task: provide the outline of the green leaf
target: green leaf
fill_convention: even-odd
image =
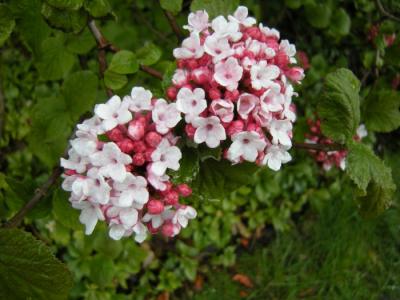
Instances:
[[[161,57],[162,53],[161,49],[152,43],[147,43],[147,44],[138,50],[137,49],[136,54],[139,64],[148,65],[146,66],[152,65],[159,61]]]
[[[132,74],[138,71],[139,67],[136,57],[136,56],[133,52],[125,50],[120,50],[122,51],[117,52],[112,58],[110,65],[108,69],[113,72],[119,74]]]
[[[48,4],[56,8],[62,9],[77,10],[81,7],[82,7],[84,0],[45,0]]]
[[[127,76],[125,75],[118,74],[109,70],[106,70],[104,74],[104,79],[105,85],[109,88],[114,89],[112,90],[117,90],[123,87],[127,84],[128,80]]]
[[[96,75],[91,71],[78,71],[68,76],[64,82],[62,89],[66,105],[73,121],[78,120],[81,115],[85,112],[91,110],[95,102],[97,95],[98,80]]]
[[[63,78],[71,69],[75,61],[75,56],[67,51],[64,45],[64,38],[60,35],[55,37],[50,37],[45,40],[42,45],[41,54],[39,59],[37,65],[38,70],[42,78],[46,80],[57,80]]]
[[[21,33],[21,36],[24,43],[35,55],[39,54],[41,49],[42,43],[48,36],[50,33],[50,29],[43,18],[41,14],[41,5],[42,5],[40,0],[20,0],[16,1],[11,1],[10,7],[16,19],[16,30]]]
[[[302,0],[285,0],[285,5],[291,9],[297,9],[301,7],[303,3],[302,4]]]
[[[321,29],[329,26],[332,13],[332,10],[329,4],[324,3],[326,4],[314,4],[306,5],[305,8],[305,12],[307,20],[313,27]]]
[[[182,8],[182,4],[183,0],[160,0],[160,4],[162,8],[176,14],[180,12]]]
[[[349,34],[351,26],[351,21],[350,17],[347,13],[343,8],[339,8],[337,11],[336,9],[333,15],[331,24],[330,29],[334,35],[340,36],[344,36],[348,34]]]
[[[74,33],[67,34],[66,43],[67,50],[72,53],[77,54],[86,54],[96,46],[96,42],[93,36],[87,28],[85,30],[78,34],[74,34]]]
[[[208,159],[200,163],[200,171],[198,175],[191,185],[196,195],[209,200],[216,199],[224,199],[232,192],[244,185],[249,184],[253,179],[254,174],[261,168],[255,164],[249,163],[244,163],[233,165],[229,162],[225,160],[217,161],[213,159]]]
[[[86,0],[84,4],[85,9],[88,11],[90,15],[96,18],[103,17],[107,15],[111,12],[111,6],[108,0]]]
[[[86,25],[87,19],[87,14],[83,9],[77,10],[71,10],[59,9],[51,6],[44,3],[42,7],[42,14],[46,19],[51,26],[58,29],[62,30],[66,32],[73,32],[77,33],[81,31]]]
[[[60,262],[43,243],[37,240],[29,233],[16,229],[0,229],[0,299],[67,299],[69,290],[72,286],[72,278],[65,265]]]
[[[400,105],[400,93],[396,91],[392,90],[373,90],[368,96],[365,100],[363,104],[363,118],[368,129],[373,131],[382,132],[389,132],[397,129],[400,125],[400,113],[399,109]]]
[[[206,10],[209,15],[211,19],[216,17],[220,15],[227,16],[227,15],[232,13],[236,10],[239,5],[239,0],[193,0],[190,7],[191,11],[204,10]]]
[[[111,258],[105,256],[98,254],[100,255],[97,255],[91,260],[90,265],[90,279],[100,287],[104,287],[112,285],[112,280],[115,274],[115,269],[113,261]]]
[[[346,172],[359,189],[361,197],[360,200],[361,209],[364,214],[369,216],[377,214],[381,212],[389,206],[391,202],[391,197],[395,190],[395,186],[391,174],[391,169],[384,165],[383,161],[373,153],[373,151],[365,145],[360,143],[352,142],[349,147],[349,152],[347,160]]]
[[[68,200],[68,193],[60,189],[58,189],[54,192],[52,201],[53,211],[52,210],[55,219],[68,229],[72,229],[77,230],[82,229],[82,225],[79,222],[79,213],[76,209],[72,208],[71,204]]]
[[[192,148],[182,148],[182,158],[180,161],[180,167],[178,171],[171,172],[171,175],[174,183],[190,183],[198,175],[199,171],[199,157],[196,149]]]
[[[0,4],[0,45],[1,47],[4,43],[9,37],[15,25],[15,21],[14,19],[11,11],[6,5]]]
[[[350,70],[341,68],[327,75],[325,82],[323,91],[318,108],[318,113],[321,118],[322,132],[327,136],[337,142],[343,143],[348,140],[352,140],[360,121],[360,110],[359,97],[360,83],[359,81]]]

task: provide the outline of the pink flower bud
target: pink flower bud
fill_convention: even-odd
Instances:
[[[123,133],[120,129],[116,127],[116,128],[113,129],[107,132],[106,133],[107,137],[112,141],[114,142],[118,142],[124,139],[125,137]]]
[[[221,99],[221,95],[220,91],[216,88],[213,88],[208,91],[208,95],[212,101],[213,100]]]
[[[150,214],[161,214],[164,210],[164,205],[160,200],[152,199],[147,204],[147,209]]]
[[[128,154],[133,152],[134,148],[134,142],[131,140],[126,138],[121,141],[116,143],[121,150],[123,152]]]
[[[175,234],[174,225],[170,222],[163,224],[162,229],[161,231],[164,236],[169,237],[173,237],[175,235],[174,232]]]
[[[179,201],[179,196],[178,192],[174,191],[175,190],[171,190],[164,196],[164,200],[167,205],[176,205]]]
[[[137,154],[133,155],[132,160],[133,165],[137,166],[141,166],[146,162],[145,155],[142,153],[135,153]]]
[[[192,189],[186,184],[179,184],[177,187],[177,189],[180,195],[184,197],[187,197],[191,195],[192,193]]]
[[[145,152],[147,148],[144,142],[142,141],[135,141],[133,144],[133,151],[136,153],[141,153]]]
[[[187,61],[187,67],[192,70],[196,69],[198,66],[198,64],[196,60],[195,59],[191,59]]]
[[[189,138],[193,138],[195,134],[196,128],[194,128],[191,124],[187,124],[185,127],[185,131],[187,135]]]
[[[150,131],[152,132],[148,132],[145,137],[146,144],[153,148],[156,148],[161,141],[162,140],[162,136],[156,132],[154,131]]]
[[[177,89],[174,87],[172,86],[168,88],[166,92],[166,94],[168,98],[168,99],[173,100],[175,100],[177,95]]]
[[[297,83],[301,81],[304,77],[304,71],[302,68],[298,67],[295,67],[291,68],[287,71],[285,73],[286,76],[292,81]]]
[[[154,148],[148,148],[144,151],[145,159],[145,160],[151,162],[152,160],[152,158],[151,158],[153,151],[154,153]]]
[[[69,176],[77,174],[78,173],[74,170],[68,169],[67,168],[64,172],[65,175]]]
[[[228,136],[231,136],[242,131],[243,131],[244,126],[244,122],[241,120],[236,120],[230,123],[232,124],[228,127],[227,132]]]

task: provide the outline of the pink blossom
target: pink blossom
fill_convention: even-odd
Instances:
[[[182,42],[182,46],[181,48],[177,48],[173,50],[173,55],[178,59],[182,59],[199,58],[203,55],[204,51],[203,47],[200,43],[200,38],[198,34],[196,33],[191,33],[191,35]]]
[[[185,119],[188,124],[196,117],[205,110],[207,106],[207,102],[205,98],[205,93],[203,89],[199,88],[194,89],[193,91],[187,88],[182,88],[178,91],[176,105],[179,111],[185,114]]]
[[[152,111],[152,118],[156,126],[157,131],[162,134],[166,134],[170,129],[176,126],[181,119],[180,112],[177,110],[176,103],[172,103],[168,104],[164,99],[158,99],[156,102]]]
[[[196,130],[194,137],[194,141],[198,144],[205,142],[209,148],[214,148],[218,147],[221,141],[226,139],[226,135],[224,127],[222,126],[218,117],[212,116],[211,117],[205,118],[199,117],[195,119],[192,123]]]
[[[230,57],[224,62],[219,62],[215,67],[215,71],[214,78],[217,82],[231,91],[236,89],[238,87],[238,83],[241,78],[243,73],[243,69],[235,58]]]
[[[234,117],[234,112],[233,114],[234,108],[234,104],[229,100],[217,99],[219,100],[214,100],[211,102],[211,106],[210,106],[212,113],[219,117],[221,121],[227,123],[232,121]]]

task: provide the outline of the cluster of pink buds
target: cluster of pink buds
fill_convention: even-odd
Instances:
[[[234,13],[226,18],[220,15],[210,22],[206,11],[198,11],[189,15],[188,24],[184,28],[190,31],[190,36],[183,41],[181,47],[174,49],[173,53],[177,60],[177,69],[172,79],[173,85],[166,90],[168,98],[176,102],[177,109],[184,114],[186,135],[198,144],[204,143],[211,148],[222,147],[225,158],[236,164],[244,161],[255,162],[260,165],[267,165],[274,170],[279,170],[282,164],[291,160],[291,156],[287,151],[292,147],[292,129],[296,116],[292,98],[295,94],[292,83],[298,84],[304,78],[303,69],[296,65],[296,48],[286,40],[280,40],[280,35],[278,31],[256,23],[255,19],[248,16],[247,7],[240,6]]]
[[[321,164],[324,170],[328,171],[334,166],[341,169],[341,170],[345,170],[346,166],[346,160],[347,152],[346,150],[332,151],[325,152],[325,151],[310,150],[310,153],[315,159],[319,164]],[[310,132],[306,134],[306,141],[309,143],[325,145],[331,145],[335,143],[332,140],[323,135],[321,129],[321,121],[318,119],[314,121],[308,118],[307,123],[308,123]],[[367,130],[363,124],[358,127],[354,140],[359,141],[363,138],[367,136]]]
[[[116,240],[134,234],[135,241],[142,242],[149,232],[153,234],[159,232],[168,237],[174,236],[180,232],[181,228],[187,226],[188,220],[196,217],[196,212],[193,208],[179,203],[180,197],[190,196],[192,191],[186,184],[174,185],[170,182],[167,170],[179,170],[182,153],[176,145],[178,139],[171,131],[182,118],[174,103],[168,103],[163,99],[153,99],[151,92],[140,87],[134,87],[130,96],[121,97],[113,96],[107,103],[95,105],[95,115],[77,126],[76,137],[70,141],[69,159],[61,158],[61,165],[65,170],[62,188],[71,193],[70,200],[74,208],[81,210],[80,220],[86,227],[86,234],[91,234],[100,219],[108,224],[110,237]]]

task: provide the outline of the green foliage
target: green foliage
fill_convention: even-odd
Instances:
[[[70,274],[64,264],[57,260],[46,246],[41,242],[37,240],[30,234],[17,229],[0,229],[0,295],[2,299],[25,299],[29,298],[36,299],[67,299],[68,292],[72,285]]]
[[[52,6],[56,8],[62,9],[77,10],[83,5],[84,1],[85,0],[46,0],[47,3]]]
[[[392,131],[396,129],[400,126],[400,113],[399,109],[400,105],[400,93],[392,90],[380,89],[382,90],[373,90],[368,96],[365,100],[363,104],[363,119],[365,119],[366,125],[369,130],[380,132],[388,132]]]
[[[67,32],[71,32],[78,33],[83,29],[86,24],[87,20],[87,15],[85,11],[81,9],[81,10],[71,10],[60,9],[49,5],[43,4],[41,12],[51,26],[55,28],[60,29]]]
[[[84,5],[85,9],[90,13],[90,15],[96,18],[107,16],[111,11],[111,6],[108,0],[85,0]]]
[[[321,29],[324,28],[328,27],[330,23],[332,14],[332,9],[330,5],[325,3],[324,4],[320,3],[322,4],[314,4],[306,5],[305,10],[307,20],[313,27]]]
[[[325,80],[324,89],[318,108],[318,113],[322,121],[322,130],[325,135],[331,138],[335,141],[342,143],[351,140],[355,133],[360,121],[360,103],[359,99],[360,83],[359,81],[350,70],[344,69],[338,69],[338,70],[328,75]]]
[[[193,0],[190,7],[191,11],[204,10],[206,10],[210,17],[210,18],[214,18],[219,15],[223,15],[227,16],[229,14],[233,13],[238,6],[240,1],[236,0]]]
[[[113,57],[109,66],[108,70],[115,73],[120,74],[132,74],[138,71],[139,66],[137,60],[136,61],[136,56],[133,52],[125,50],[124,50],[117,52]]]
[[[162,53],[161,49],[152,43],[147,43],[141,48],[136,51],[137,58],[139,63],[145,65],[149,66],[154,64],[158,62],[161,57]]]
[[[377,215],[390,206],[393,194],[396,188],[391,175],[391,169],[385,166],[383,162],[373,153],[373,151],[363,144],[354,143],[349,146],[349,152],[347,160],[347,173],[357,186],[359,188],[361,197],[359,200],[361,207],[361,212],[369,216]]]
[[[183,0],[160,0],[160,4],[162,8],[176,14],[180,12],[182,8],[182,4]]]
[[[10,10],[6,5],[0,4],[0,45],[1,47],[8,38],[13,30],[13,29],[15,25],[15,21]]]

